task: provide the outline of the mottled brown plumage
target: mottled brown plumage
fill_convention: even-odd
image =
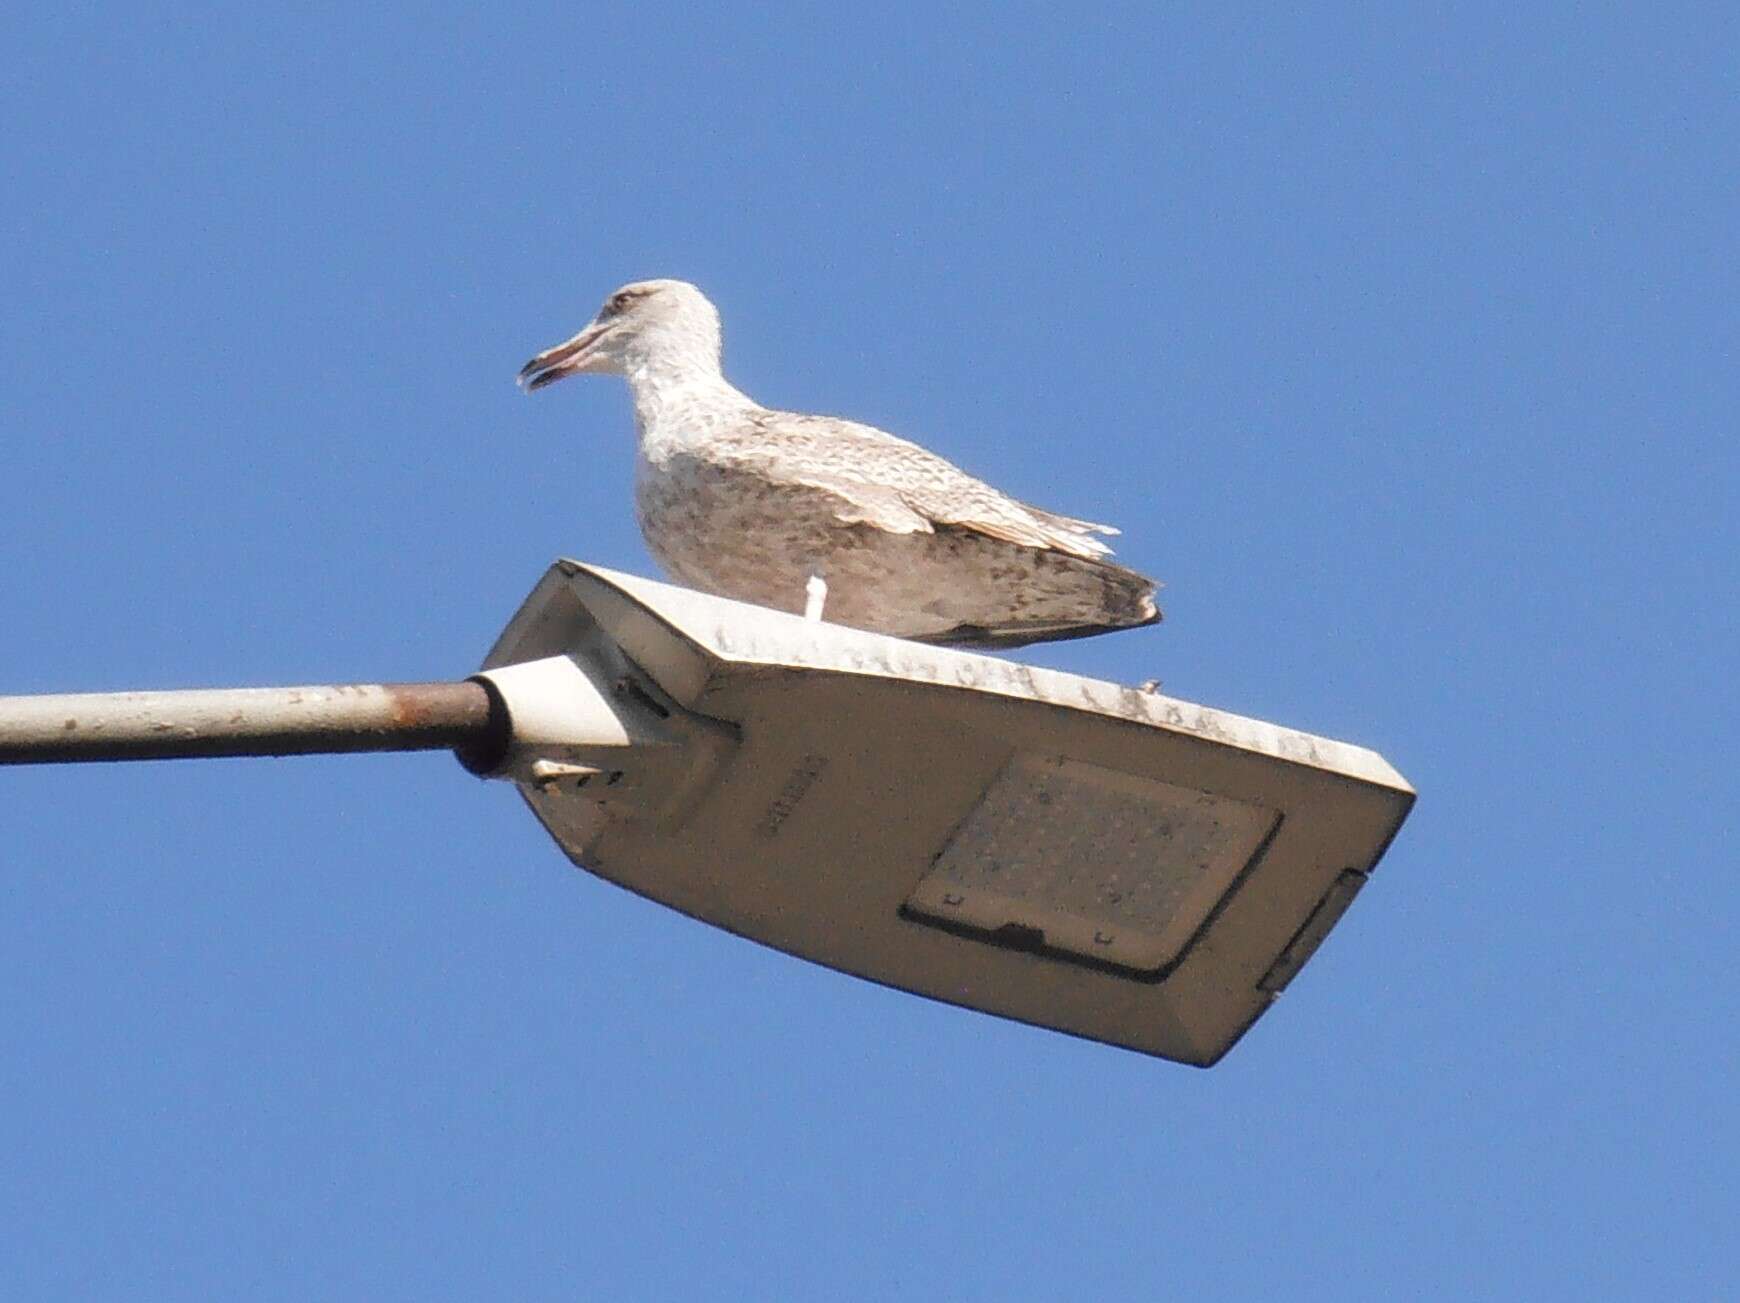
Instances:
[[[1021,503],[916,444],[869,426],[837,418],[765,409],[724,381],[718,313],[698,289],[681,281],[649,281],[623,287],[579,334],[528,362],[521,379],[533,390],[574,372],[623,373],[633,388],[639,436],[635,501],[640,525],[653,557],[678,581],[724,596],[793,611],[816,610],[825,591],[825,617],[835,622],[924,641],[1006,647],[1157,622],[1153,581],[1105,559],[1111,551],[1098,537],[1116,530]]]

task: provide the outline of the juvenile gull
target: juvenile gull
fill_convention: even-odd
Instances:
[[[986,647],[1011,647],[1158,622],[1154,581],[1106,560],[1111,551],[1098,537],[1116,529],[1033,507],[1007,496],[918,445],[866,425],[831,417],[766,409],[732,386],[722,375],[720,314],[695,286],[678,280],[651,280],[622,286],[577,335],[533,357],[520,372],[520,384],[532,391],[576,373],[623,374],[631,386],[639,435],[635,510],[653,558],[677,581],[715,594],[920,641]]]

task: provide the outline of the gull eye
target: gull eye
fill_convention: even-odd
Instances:
[[[614,295],[607,301],[606,308],[607,315],[617,315],[624,311],[641,296],[631,291],[622,291]]]

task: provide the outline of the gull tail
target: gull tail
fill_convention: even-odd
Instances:
[[[1051,553],[1056,569],[1071,580],[1071,600],[1051,603],[1035,603],[1034,607],[993,623],[963,623],[942,632],[915,637],[913,641],[971,649],[999,650],[1015,648],[1039,642],[1067,640],[1156,624],[1164,617],[1154,598],[1160,584],[1144,575],[1107,561]]]

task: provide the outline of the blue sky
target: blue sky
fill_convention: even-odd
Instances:
[[[572,870],[504,787],[477,783],[439,754],[0,772],[0,1293],[12,1298],[407,1297],[1702,1297],[1735,1278],[1735,1125],[1736,341],[1740,20],[1730,6],[1126,6],[786,7],[384,6],[12,6],[0,21],[0,692],[463,676],[554,555],[651,572],[629,510],[632,418],[619,382],[573,381],[530,401],[511,382],[524,358],[575,329],[618,282],[665,274],[700,282],[725,312],[728,373],[766,403],[849,414],[923,441],[1023,497],[1123,526],[1122,558],[1167,580],[1165,626],[1020,655],[1377,747],[1417,784],[1422,800],[1367,891],[1283,1000],[1219,1067],[1204,1073],[926,1003],[720,935]]]

